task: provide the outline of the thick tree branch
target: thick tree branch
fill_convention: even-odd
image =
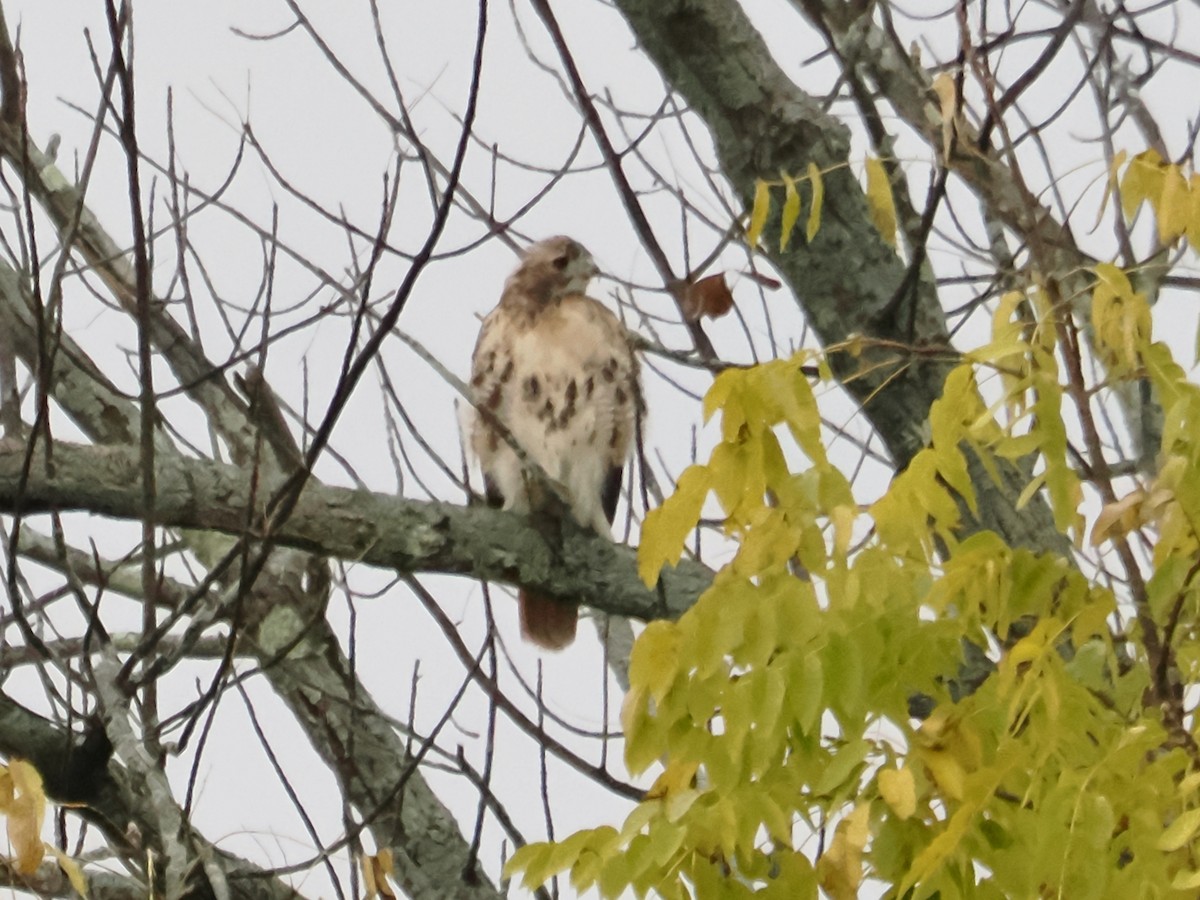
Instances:
[[[633,552],[580,529],[566,531],[559,549],[521,517],[484,507],[464,508],[309,483],[285,525],[273,535],[279,546],[406,571],[438,571],[529,585],[542,592],[582,602],[608,612],[643,618],[680,614],[712,580],[710,571],[692,562],[664,574],[662,594],[647,590],[637,578]],[[459,878],[465,896],[492,896],[495,889],[476,873],[464,879],[453,820],[422,779],[405,771],[409,757],[389,721],[358,684],[312,596],[303,591],[304,574],[291,566],[260,580],[264,588],[252,591],[247,637],[268,679],[294,712],[319,753],[341,781],[349,802],[364,816],[378,844],[392,848],[401,880],[420,894]],[[35,470],[18,496],[23,449],[12,443],[0,448],[0,508],[8,512],[19,506],[25,515],[56,509],[75,509],[121,518],[138,516],[137,451],[121,447],[86,447],[62,443],[55,445],[55,474],[49,477]],[[237,467],[161,455],[156,459],[157,514],[164,525],[241,534],[245,522],[260,518],[249,514],[250,490],[245,474]],[[403,803],[390,789],[404,784]]]
[[[41,898],[77,898],[77,894],[63,870],[55,862],[44,862],[32,876],[19,873],[13,864],[6,861],[0,861],[0,886],[13,891],[30,892]],[[148,894],[146,886],[132,877],[101,871],[87,871],[88,900],[144,900]]]
[[[444,503],[415,501],[391,495],[311,484],[305,488],[290,519],[273,535],[281,546],[402,571],[447,573],[524,586],[613,614],[643,619],[676,617],[692,605],[711,580],[712,571],[692,561],[664,571],[658,591],[647,590],[637,576],[633,549],[616,545],[582,528],[565,527],[558,547],[520,516],[484,507],[465,508]],[[22,510],[25,515],[54,510],[79,510],[120,519],[138,518],[137,451],[121,447],[88,447],[60,442],[54,445],[55,473],[50,477],[39,471],[30,473],[23,496],[17,493],[24,449],[11,443],[0,445],[0,511]],[[159,457],[156,467],[159,520],[168,526],[242,534],[245,522],[259,517],[248,513],[250,489],[242,469],[205,460]],[[274,487],[268,479],[260,498]]]

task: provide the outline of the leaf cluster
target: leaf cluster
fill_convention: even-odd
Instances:
[[[807,242],[811,243],[819,231],[824,200],[824,183],[821,168],[810,162],[803,176],[795,176],[781,171],[779,181],[758,180],[755,185],[755,191],[746,232],[747,243],[752,247],[758,246],[764,235],[773,207],[773,190],[781,186],[784,194],[779,223],[779,249],[781,253],[788,248],[798,224],[803,205],[800,186],[808,184],[809,204],[804,236]],[[870,156],[865,160],[866,186],[865,194],[872,222],[888,244],[895,246],[898,223],[895,201],[884,161]]]
[[[682,898],[856,896],[867,877],[888,885],[895,897],[1191,896],[1200,885],[1200,780],[1193,715],[1168,715],[1167,692],[1200,684],[1200,541],[1200,391],[1152,334],[1149,306],[1126,272],[1103,263],[1091,273],[1091,305],[1063,302],[1039,278],[995,304],[991,340],[954,367],[930,413],[930,441],[876,502],[863,509],[826,452],[805,354],[719,375],[705,398],[706,415],[720,414],[721,438],[707,462],[686,469],[673,496],[646,517],[639,571],[648,584],[679,557],[706,504],[715,500],[737,552],[697,604],[676,622],[652,622],[636,643],[622,716],[630,771],[662,767],[655,784],[619,829],[606,826],[520,850],[506,868],[533,886],[565,871],[576,889]],[[1067,554],[1010,547],[993,532],[965,532],[962,517],[982,503],[967,459],[974,458],[1000,484],[1002,466],[1016,465],[1029,476],[1017,506],[1045,496],[1059,531],[1080,549],[1087,535],[1086,487],[1068,422],[1087,415],[1091,398],[1077,381],[1080,311],[1107,376],[1089,389],[1094,396],[1136,380],[1150,386],[1167,412],[1155,476],[1111,494],[1091,525],[1091,544],[1100,555],[1132,560],[1131,539],[1147,548],[1144,591],[1085,571]],[[1143,153],[1120,184],[1124,204],[1147,201],[1190,241],[1190,221],[1175,222],[1176,175]],[[972,694],[960,697],[948,680],[965,641],[987,649],[996,671]],[[937,702],[923,722],[909,716],[908,700],[917,692]],[[757,199],[750,232],[767,220]]]

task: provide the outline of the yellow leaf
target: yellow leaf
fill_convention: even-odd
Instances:
[[[0,765],[0,811],[5,813],[11,808],[15,795],[15,788],[13,782],[12,776],[7,767]]]
[[[1174,165],[1164,167],[1161,198],[1157,210],[1157,221],[1160,240],[1165,244],[1173,243],[1175,239],[1184,233],[1187,227],[1191,204],[1191,200],[1188,183],[1179,167]]]
[[[23,760],[14,759],[9,762],[9,770],[15,791],[15,797],[8,811],[7,819],[9,839],[16,856],[16,869],[23,874],[31,874],[38,868],[44,855],[44,846],[41,835],[46,803],[41,776],[31,764]]]
[[[378,890],[376,886],[374,868],[371,863],[372,857],[365,855],[360,858],[360,866],[363,882],[362,890],[367,900],[373,900],[378,894]]]
[[[901,882],[896,896],[904,896],[909,888],[919,883],[938,869],[959,847],[975,819],[976,809],[970,805],[965,805],[956,810],[945,827],[917,856],[913,862],[909,872]]]
[[[676,676],[678,669],[681,636],[677,625],[663,620],[656,620],[649,623],[635,643],[630,657],[629,674],[630,686],[647,690],[657,703],[662,703]]]
[[[644,799],[648,800],[668,798],[691,788],[699,766],[698,762],[693,761],[687,762],[671,759],[666,767],[646,793]]]
[[[1098,348],[1105,364],[1117,374],[1137,369],[1140,365],[1141,354],[1150,342],[1152,323],[1148,304],[1144,295],[1135,292],[1127,274],[1111,263],[1100,263],[1095,266],[1098,282],[1093,290],[1092,305],[1092,319]]]
[[[642,833],[648,824],[658,816],[661,810],[660,804],[652,801],[642,801],[630,812],[622,826],[621,833],[622,839],[627,841],[636,835]]]
[[[571,867],[571,886],[579,895],[593,887],[600,877],[600,873],[608,862],[608,858],[595,851],[593,847],[587,846],[586,851],[580,854]]]
[[[1119,500],[1104,506],[1097,517],[1092,530],[1091,544],[1094,548],[1111,536],[1123,536],[1138,526],[1140,507],[1146,495],[1139,488]]]
[[[685,788],[675,793],[669,794],[665,800],[665,810],[668,822],[677,822],[703,794],[695,788]]]
[[[76,861],[51,844],[46,843],[45,847],[56,859],[61,869],[67,877],[75,891],[85,900],[88,898],[87,879]]]
[[[915,780],[911,769],[906,767],[898,770],[884,769],[878,773],[877,782],[882,798],[899,818],[906,819],[913,815],[916,810]]]
[[[586,840],[577,858],[570,871],[570,880],[577,893],[582,893],[592,887],[597,881],[601,873],[616,851],[620,843],[619,833],[608,825],[586,833]]]
[[[392,857],[390,851],[386,849],[375,855],[365,855],[360,859],[364,884],[364,888],[367,898],[373,898],[379,896],[395,900],[396,895],[386,878],[393,873]]]
[[[779,248],[781,252],[785,251],[789,243],[801,210],[801,201],[794,179],[786,173],[782,175],[785,187],[785,199],[781,219],[781,230]]]
[[[866,162],[867,184],[866,194],[873,222],[886,242],[891,246],[896,247],[897,216],[892,188],[887,175],[886,169],[881,160],[869,157]]]
[[[681,556],[684,542],[697,523],[711,483],[711,474],[705,465],[692,465],[681,474],[674,493],[660,506],[650,511],[646,516],[638,549],[638,574],[648,587],[653,587],[664,564],[676,564]]]
[[[1148,150],[1138,155],[1131,161],[1121,182],[1121,191],[1122,209],[1127,219],[1131,219],[1137,211],[1142,202],[1148,200],[1152,206],[1157,204],[1161,195],[1163,184],[1162,159],[1156,151]]]
[[[517,849],[505,863],[502,870],[502,877],[511,878],[519,873],[523,873],[522,884],[528,888],[537,887],[552,874],[547,872],[546,863],[552,853],[553,845],[546,842],[533,842]]]
[[[1186,236],[1193,252],[1200,253],[1200,174],[1193,173],[1189,179],[1190,188],[1189,192],[1190,200],[1186,225]]]
[[[1189,798],[1200,786],[1200,771],[1194,771],[1183,778],[1180,782],[1178,788],[1178,793],[1181,798]]]
[[[1116,191],[1119,183],[1118,174],[1120,168],[1128,157],[1126,151],[1122,150],[1114,156],[1108,170],[1108,178],[1096,222],[1097,226],[1100,224],[1110,198]]]
[[[937,786],[946,797],[955,800],[959,800],[963,798],[966,776],[966,772],[961,763],[951,754],[940,750],[926,750],[921,753],[921,758]]]
[[[1200,887],[1200,871],[1194,871],[1184,870],[1177,873],[1174,878],[1171,885],[1172,889],[1181,891],[1188,890],[1194,890]]]
[[[1011,340],[1018,340],[1025,330],[1026,324],[1017,313],[1021,306],[1025,301],[1025,295],[1019,291],[1009,291],[1002,295],[997,304],[992,323],[992,338],[994,342],[1005,342]]]
[[[770,211],[770,191],[767,183],[760,180],[755,184],[755,192],[750,221],[746,237],[747,242],[752,249],[758,245]]]
[[[955,118],[957,114],[957,88],[954,77],[949,72],[942,72],[933,80],[932,89],[939,99],[943,138],[943,160],[949,162],[954,141]]]
[[[1174,851],[1186,845],[1200,828],[1200,808],[1187,811],[1180,815],[1159,837],[1156,843],[1157,849],[1167,852]]]
[[[839,824],[845,824],[847,839],[850,845],[860,851],[864,849],[869,838],[870,805],[862,802]]]
[[[1034,476],[1022,490],[1017,499],[1015,505],[1016,510],[1020,511],[1024,509],[1032,499],[1041,489],[1045,481],[1045,473]]]
[[[832,843],[818,862],[817,873],[822,888],[835,900],[852,900],[858,896],[858,889],[862,879],[862,854],[869,836],[869,804],[860,804],[838,824]]]
[[[824,192],[822,176],[820,170],[814,163],[809,162],[807,174],[811,184],[813,196],[806,231],[806,240],[811,243],[819,229],[822,209]]]
[[[656,723],[649,708],[650,702],[645,688],[634,687],[627,691],[621,703],[620,722],[626,738],[625,749],[626,766],[631,772],[639,773],[657,761],[664,751],[664,742],[661,730],[654,727]]]
[[[1110,263],[1099,263],[1094,267],[1099,280],[1099,286],[1107,288],[1111,296],[1123,299],[1132,297],[1134,293],[1129,279],[1125,272],[1117,266]]]
[[[839,504],[831,510],[829,516],[834,528],[834,552],[837,557],[844,557],[848,551],[853,534],[853,529],[857,514],[857,508],[846,504]]]
[[[982,762],[983,753],[980,738],[961,717],[957,711],[940,706],[926,720],[917,732],[915,748],[937,786],[946,796],[956,800],[962,800],[967,776],[978,770]],[[1027,637],[1014,648],[1014,653],[1021,649],[1021,645],[1031,641]]]
[[[377,886],[382,896],[395,900],[396,894],[387,880],[394,875],[394,869],[391,851],[385,848],[379,851],[373,858],[376,868]]]

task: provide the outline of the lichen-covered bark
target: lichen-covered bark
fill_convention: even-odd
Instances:
[[[338,779],[346,803],[358,813],[378,845],[391,850],[397,880],[408,896],[483,900],[500,896],[477,862],[467,867],[463,837],[452,815],[415,770],[419,762],[408,752],[389,720],[360,685],[321,609],[305,610],[301,604],[273,605],[246,634],[272,686],[287,703],[315,749]]]
[[[76,810],[100,829],[114,846],[139,856],[158,844],[154,818],[138,803],[137,788],[122,767],[108,764],[107,748],[102,743],[97,744],[94,728],[86,740],[0,694],[0,753],[7,757],[20,757],[32,763],[43,776],[47,793],[58,802],[75,804]],[[220,868],[233,900],[285,900],[301,896],[284,882],[247,861],[211,845],[196,833],[186,835],[190,844]],[[214,897],[203,879],[196,880],[192,897]],[[139,896],[146,896],[146,888],[142,885]]]
[[[643,46],[670,83],[709,127],[724,174],[749,205],[757,178],[777,179],[781,171],[802,175],[813,162],[824,172],[825,198],[820,230],[811,244],[796,238],[787,252],[770,257],[789,282],[814,329],[827,347],[856,334],[934,349],[948,345],[944,316],[930,285],[920,282],[914,296],[902,302],[897,316],[885,311],[905,277],[905,266],[872,225],[862,191],[848,167],[850,144],[847,128],[822,110],[818,99],[797,88],[776,65],[762,39],[738,4],[730,0],[617,0]],[[938,396],[950,364],[931,353],[925,356],[892,351],[869,351],[863,360],[835,354],[834,362],[850,393],[859,400],[901,468],[924,445],[923,424],[930,403]],[[849,375],[872,367],[876,370],[850,380]]]

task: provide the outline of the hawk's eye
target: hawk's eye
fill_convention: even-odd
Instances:
[[[553,266],[560,271],[565,269],[569,263],[569,259],[567,255],[560,255],[553,260]]]

